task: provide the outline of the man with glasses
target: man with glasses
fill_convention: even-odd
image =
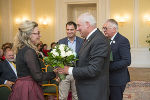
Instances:
[[[4,51],[4,55],[6,59],[2,62],[0,62],[0,84],[5,84],[10,87],[12,87],[12,86],[16,80],[17,78],[17,73],[15,64],[13,63],[14,61],[14,54],[13,50],[11,50],[10,48]]]
[[[131,63],[131,57],[130,48],[130,44],[127,38],[121,35],[118,31],[118,22],[113,19],[108,19],[104,24],[102,30],[103,28],[104,35],[109,39],[111,39],[110,43],[111,47],[112,56],[112,60],[110,60],[109,73],[109,81],[110,93],[109,100],[122,100],[123,96],[123,93],[125,89],[126,84],[130,81],[129,70],[128,72],[128,67]]]

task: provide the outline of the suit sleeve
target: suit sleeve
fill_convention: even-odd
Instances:
[[[65,44],[65,38],[64,38],[60,40],[59,39],[58,44]]]
[[[59,39],[58,44],[61,44]]]
[[[3,70],[3,66],[1,61],[0,63],[0,84],[4,84],[5,79],[2,78]]]
[[[108,55],[109,51],[109,45],[105,42],[107,41],[100,40],[102,41],[98,40],[97,42],[93,43],[90,47],[90,49],[91,47],[90,52],[88,52],[90,56],[88,57],[90,58],[84,58],[86,59],[90,59],[86,62],[84,63],[88,63],[88,66],[80,66],[73,68],[73,75],[75,79],[85,79],[94,78],[101,73],[102,73],[105,66],[103,65],[104,63],[104,61]]]
[[[130,44],[128,40],[129,39],[124,38],[119,41],[120,43],[118,49],[118,53],[117,53],[119,56],[119,58],[114,61],[113,60],[110,64],[110,71],[118,70],[128,67],[131,63],[131,57],[130,48]]]

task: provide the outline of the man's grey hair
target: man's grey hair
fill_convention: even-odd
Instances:
[[[94,17],[94,16],[89,13],[85,13],[81,14],[78,18],[80,20],[84,23],[89,22],[91,26],[96,26],[96,21]]]
[[[116,20],[112,19],[108,19],[106,22],[110,23],[112,27],[115,27],[118,32],[118,22]]]

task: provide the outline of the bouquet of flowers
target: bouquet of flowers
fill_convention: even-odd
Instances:
[[[73,50],[66,45],[64,44],[59,44],[61,45],[56,45],[52,50],[49,54],[48,52],[48,57],[47,57],[44,59],[46,63],[55,68],[59,67],[64,68],[65,65],[69,66],[73,66],[77,60],[76,58],[76,54],[77,53],[73,52]],[[65,79],[65,75],[63,74],[58,74],[61,80],[64,80]]]

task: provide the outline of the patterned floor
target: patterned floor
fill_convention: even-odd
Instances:
[[[142,81],[133,81],[129,82],[126,86],[126,88],[124,92],[124,99],[122,100],[150,100],[150,82]]]

